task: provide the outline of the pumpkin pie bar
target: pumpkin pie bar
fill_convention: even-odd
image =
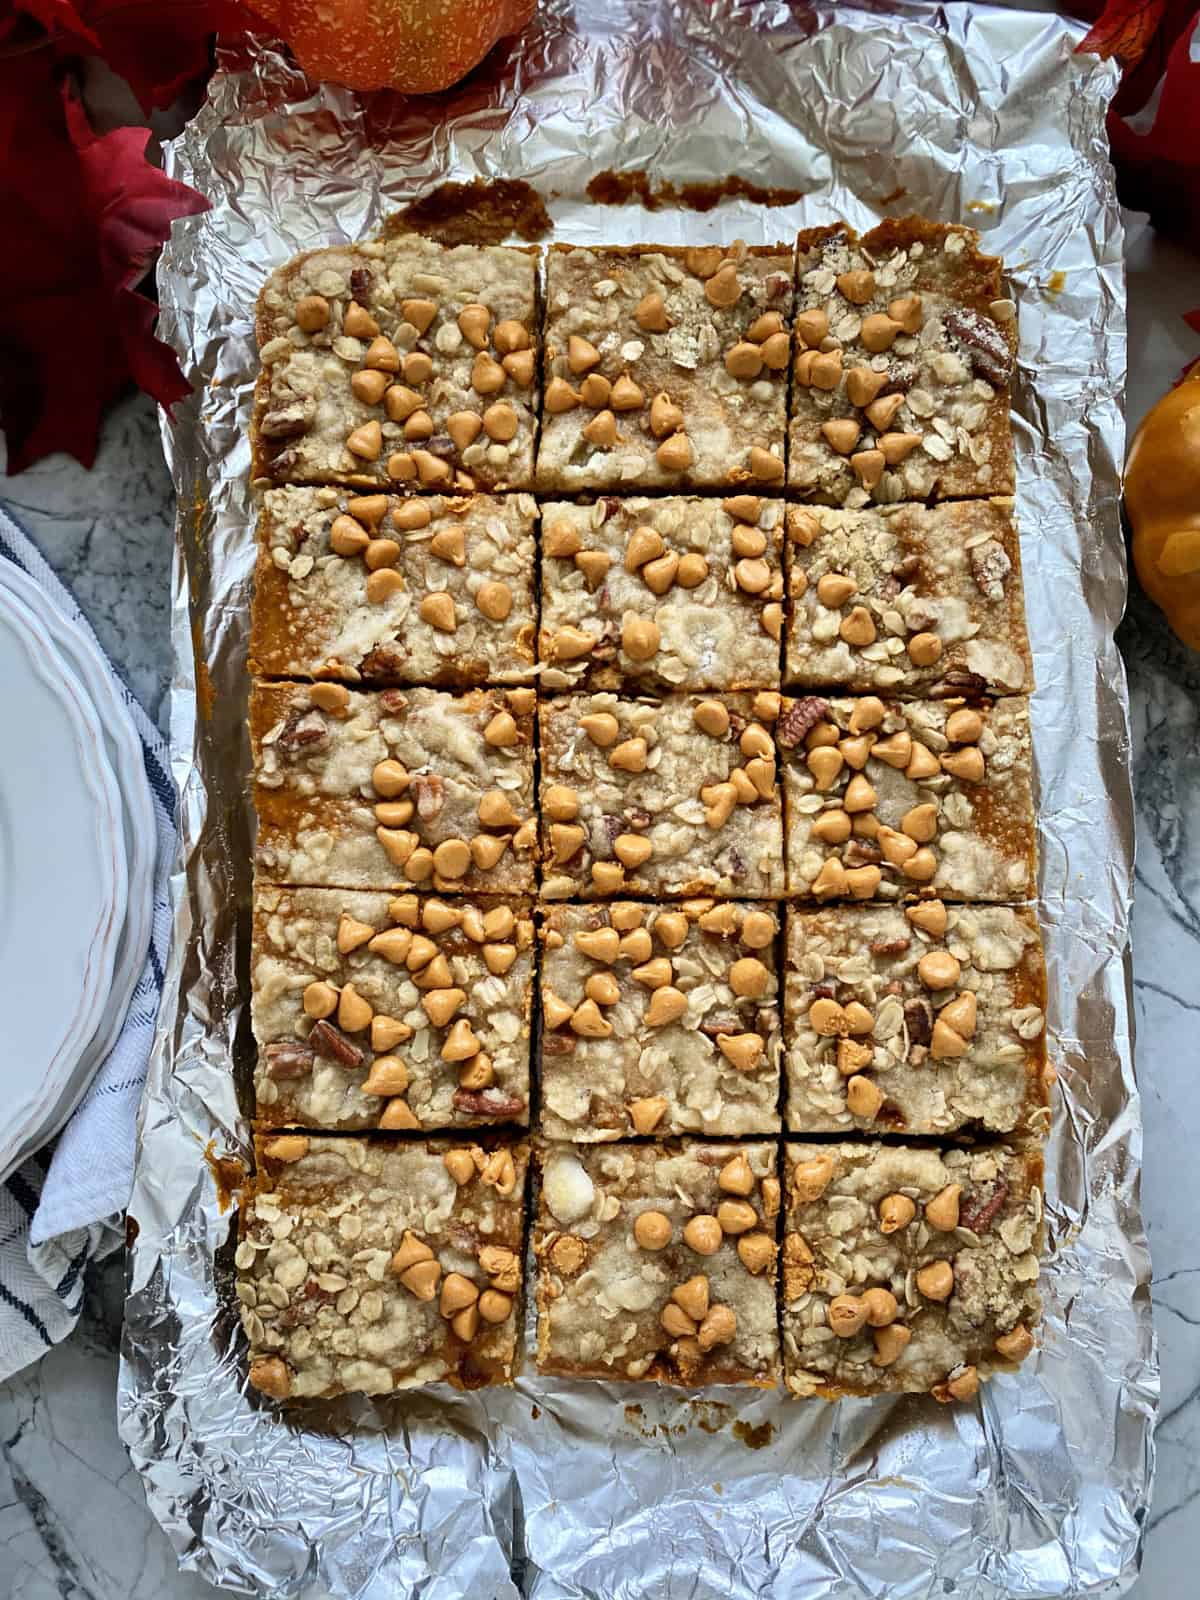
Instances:
[[[302,1126],[341,1130],[430,1130],[494,1123],[527,1123],[534,928],[527,901],[492,903],[316,888],[287,889],[259,881],[254,890],[251,962],[252,1023],[258,1051],[255,1079],[257,1120],[268,1127]]]
[[[602,498],[590,506],[556,501],[543,505],[541,629],[539,643],[543,686],[670,690],[768,688],[779,687],[779,642],[783,627],[783,502],[745,493],[722,501],[700,497]]]
[[[541,1180],[534,1236],[537,1264],[538,1368],[569,1377],[655,1381],[694,1389],[715,1384],[776,1385],[779,1352],[775,1296],[776,1238],[780,1197],[775,1143],[717,1144],[684,1141],[672,1145],[553,1146],[540,1154]]]
[[[275,483],[344,484],[432,490],[530,488],[536,412],[536,250],[470,245],[447,247],[415,234],[317,250],[297,257],[272,273],[259,297],[256,327],[262,369],[256,392],[253,471]]]
[[[887,1391],[929,1393],[942,1402],[973,1400],[981,1379],[1018,1362],[1033,1348],[1033,1329],[1040,1317],[1038,1253],[1042,1234],[1042,1158],[1036,1151],[1001,1146],[943,1151],[876,1143],[788,1144],[785,1148],[786,1207],[782,1253],[782,1335],[786,1387],[795,1396],[869,1395]]]
[[[461,695],[425,688],[358,693],[338,684],[257,683],[250,695],[250,725],[258,831],[256,866],[262,878],[291,885],[371,889],[418,888],[443,892],[519,893],[533,889],[536,834],[533,803],[533,689],[473,690]]]
[[[544,392],[536,481],[540,490],[618,488],[627,493],[653,487],[750,485],[782,489],[794,256],[791,247],[747,247],[740,242],[728,249],[652,246],[594,249],[557,245],[548,254],[543,362]]]
[[[1004,901],[1028,898],[1035,892],[1036,848],[1028,701],[1015,696],[969,705],[958,699],[897,702],[873,697],[828,699],[812,695],[786,701],[776,726],[788,820],[788,895],[817,899],[893,900],[930,892],[953,901]]]
[[[946,1136],[964,1130],[976,1133],[1044,1132],[1047,1119],[1045,1035],[1045,972],[1036,919],[1031,910],[1002,906],[949,905],[935,898],[907,906],[829,906],[814,912],[788,911],[784,996],[788,1127],[791,1131]]]
[[[542,855],[542,895],[550,900],[620,895],[682,897],[710,894],[749,898],[779,898],[783,892],[783,838],[771,722],[781,703],[777,691],[756,695],[668,696],[660,700],[623,698],[604,692],[549,699],[540,703]]]
[[[541,1130],[546,1137],[584,1142],[614,1140],[633,1134],[663,1136],[686,1133],[731,1137],[776,1132],[781,1034],[774,945],[779,923],[772,907],[704,900],[667,907],[618,900],[609,906],[553,905],[542,921],[541,1012]]]
[[[971,229],[912,217],[886,220],[861,239],[844,224],[800,233],[788,481],[806,499],[855,509],[865,504],[1010,494],[1014,486],[1014,460],[1009,416],[1017,343],[1014,302],[1003,294],[1000,260],[978,252],[979,236]]]
[[[1010,498],[846,510],[792,507],[787,519],[791,615],[788,626],[785,679],[790,685],[914,695],[1023,693],[1032,689],[1032,669],[1025,621],[1019,547]]]
[[[530,495],[402,498],[388,494],[357,495],[341,487],[286,487],[268,491],[263,497],[249,655],[252,676],[342,679],[351,683],[430,684],[467,687],[480,683],[532,683],[535,627],[533,585],[535,503]]]
[[[249,1349],[249,1383],[272,1400],[309,1400],[355,1392],[377,1395],[443,1381],[463,1390],[511,1381],[518,1364],[526,1145],[388,1141],[284,1134],[256,1139],[256,1174],[241,1207],[236,1288]]]

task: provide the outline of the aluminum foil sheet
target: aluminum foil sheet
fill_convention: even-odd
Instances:
[[[1058,17],[974,5],[839,7],[693,0],[545,0],[528,35],[450,96],[409,102],[310,86],[276,53],[219,66],[205,107],[168,153],[168,170],[210,197],[213,210],[179,225],[159,267],[164,325],[197,389],[163,439],[180,498],[171,737],[184,818],[173,952],[139,1140],[119,1421],[156,1513],[186,1565],[242,1594],[454,1597],[880,1595],[1046,1596],[1117,1590],[1133,1576],[1149,1491],[1157,1380],[1138,1189],[1141,1129],[1133,1071],[1127,945],[1133,834],[1125,685],[1113,637],[1127,587],[1118,509],[1125,343],[1122,237],[1102,129],[1114,68],[1073,54],[1080,30]],[[900,1398],[819,1403],[725,1389],[694,1399],[646,1388],[522,1379],[511,1393],[428,1392],[290,1417],[244,1393],[242,1340],[233,1309],[230,1212],[214,1179],[213,1156],[249,1156],[234,1064],[249,1062],[246,1016],[250,837],[244,665],[254,545],[246,434],[255,364],[251,309],[265,273],[298,250],[372,233],[397,206],[441,181],[522,177],[546,198],[560,240],[770,241],[841,216],[864,229],[889,210],[971,221],[1007,260],[1022,318],[1016,428],[1025,579],[1037,673],[1034,724],[1041,796],[1041,904],[1051,979],[1050,1028],[1062,1086],[1049,1155],[1045,1342],[1019,1375],[995,1379],[970,1409]],[[799,203],[772,209],[732,200],[707,213],[590,206],[585,185],[601,169],[644,170],[654,186],[726,177],[803,190]]]

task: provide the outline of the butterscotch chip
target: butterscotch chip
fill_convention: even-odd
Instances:
[[[822,1146],[788,1143],[784,1167],[794,1176],[819,1155],[831,1156],[836,1170],[819,1196],[789,1180],[784,1225],[784,1252],[801,1243],[809,1271],[785,1288],[782,1316],[786,1387],[795,1395],[869,1394],[886,1391],[924,1392],[954,1381],[962,1368],[978,1368],[984,1377],[1005,1358],[995,1344],[1011,1329],[1035,1325],[1041,1312],[1036,1286],[1042,1210],[1040,1157],[1002,1146],[944,1150],[872,1143]],[[950,1185],[961,1188],[963,1226],[951,1234],[923,1225],[924,1210]],[[888,1231],[879,1227],[881,1212],[896,1196],[909,1201],[915,1215],[907,1224]],[[860,1313],[837,1328],[839,1289]]]
[[[432,457],[420,481],[449,483],[460,470],[481,488],[530,487],[537,399],[530,348],[535,315],[536,255],[502,246],[446,246],[410,233],[378,244],[338,246],[301,255],[272,274],[259,298],[256,332],[267,359],[257,390],[254,473],[281,483],[388,483],[393,460],[404,454],[404,421],[420,412],[429,420],[407,438],[437,435],[448,442],[449,458]],[[509,409],[517,426],[461,443],[462,429],[449,427],[449,418],[478,411],[481,394]],[[400,416],[386,404],[391,390],[363,382],[363,375],[387,378],[418,395],[419,403]],[[521,363],[509,371],[490,353],[489,338],[504,361]],[[313,303],[318,298],[330,309],[319,325]],[[422,293],[419,285],[436,280],[438,292]]]
[[[458,696],[428,688],[351,693],[347,713],[333,717],[312,706],[302,685],[259,684],[251,692],[250,719],[259,828],[256,864],[263,878],[300,884],[342,884],[355,888],[395,888],[432,883],[434,853],[445,840],[467,841],[479,831],[477,808],[487,787],[502,788],[518,818],[532,819],[532,714],[513,717],[501,690],[473,690]],[[462,888],[501,893],[533,888],[532,837],[522,842],[518,827],[501,861],[488,873],[476,867],[455,881]],[[387,789],[379,800],[402,799],[413,804],[412,818],[400,828],[377,822],[370,805],[374,773],[382,767]],[[515,721],[519,738],[514,744],[491,744],[484,732],[500,712]]]
[[[464,687],[483,681],[504,683],[532,679],[534,635],[532,586],[534,503],[528,495],[447,497],[435,494],[419,508],[391,494],[359,499],[340,490],[288,487],[268,491],[263,500],[250,641],[250,671],[258,676],[337,676],[369,684],[439,683]],[[454,647],[449,650],[442,636],[450,616],[455,619]],[[370,539],[368,528],[392,529],[390,537]],[[507,608],[493,603],[503,590],[507,593]],[[364,522],[349,513],[357,505]],[[330,693],[340,685],[317,686]]]
[[[797,328],[802,330],[795,366],[789,449],[789,483],[807,499],[857,509],[870,503],[920,502],[1012,493],[1014,479],[1009,393],[1016,348],[1015,320],[997,314],[1002,298],[999,260],[980,254],[974,231],[913,218],[886,221],[860,240],[847,226],[800,234]],[[846,377],[818,383],[816,368],[826,359],[805,346],[821,324],[837,342]],[[827,430],[849,422],[861,428],[857,455],[847,455]]]
[[[685,1141],[668,1147],[618,1143],[595,1148],[551,1145],[541,1156],[542,1180],[533,1244],[538,1266],[537,1364],[544,1373],[665,1382],[693,1388],[715,1383],[773,1385],[778,1362],[778,1340],[775,1323],[774,1227],[735,1237],[724,1235],[714,1213],[724,1198],[716,1182],[721,1168],[738,1155],[747,1162],[757,1186],[774,1170],[775,1150],[770,1142],[734,1146]],[[686,1230],[704,1217],[715,1231],[712,1249],[700,1255],[686,1242]],[[587,1264],[559,1256],[566,1239],[576,1239]],[[638,1285],[635,1303],[628,1286]]]
[[[237,1260],[240,1313],[250,1346],[251,1382],[274,1399],[310,1400],[356,1391],[374,1395],[442,1380],[464,1389],[511,1381],[516,1359],[517,1326],[513,1290],[497,1291],[490,1269],[499,1253],[514,1260],[522,1241],[523,1182],[528,1153],[524,1144],[506,1150],[516,1181],[508,1194],[457,1177],[462,1157],[473,1167],[470,1150],[441,1141],[405,1142],[312,1137],[303,1155],[285,1162],[272,1153],[273,1140],[258,1140],[254,1194],[243,1203]],[[447,1322],[469,1307],[476,1311],[468,1349],[462,1342],[468,1327]]]
[[[556,785],[572,788],[580,798],[577,824],[585,833],[585,845],[568,863],[556,863],[548,826],[543,822],[543,896],[548,899],[588,898],[622,889],[632,895],[683,897],[707,892],[742,897],[774,897],[781,893],[782,830],[773,762],[749,774],[755,798],[740,802],[729,775],[744,762],[735,738],[713,739],[695,724],[698,696],[668,696],[656,703],[601,694],[560,696],[543,702],[539,719],[543,792]],[[651,856],[608,884],[616,837],[632,829],[652,843]],[[746,723],[752,720],[749,695],[719,696],[726,709]]]
[[[847,871],[871,863],[881,870],[874,898],[893,900],[911,895],[917,885],[930,885],[943,900],[1008,901],[1029,897],[1035,885],[1036,845],[1031,786],[1032,763],[1027,700],[1004,696],[979,710],[982,730],[975,746],[984,772],[964,778],[944,771],[941,756],[949,751],[945,725],[960,703],[949,699],[878,702],[883,714],[872,730],[876,736],[860,772],[844,761],[838,744],[836,771],[824,745],[810,751],[806,745],[819,726],[828,726],[839,741],[863,731],[852,726],[862,703],[851,699],[812,696],[788,700],[774,731],[790,823],[788,842],[788,892],[798,897],[845,897]],[[848,799],[865,802],[868,788],[872,793],[870,833],[853,832],[840,844],[820,827],[823,814],[849,811]],[[901,825],[919,811],[929,841],[916,847]],[[830,767],[822,777],[813,771],[814,756]],[[894,773],[902,772],[907,781],[897,784]]]
[[[575,384],[602,378],[611,386],[607,404],[620,415],[620,430],[605,426],[598,438],[585,409],[545,407],[537,468],[539,487],[548,491],[616,487],[623,491],[679,484],[709,486],[741,482],[754,470],[749,458],[753,448],[778,460],[781,483],[786,399],[786,328],[791,314],[792,264],[791,251],[762,246],[727,257],[715,246],[716,269],[704,277],[689,271],[684,250],[670,247],[594,250],[575,247],[552,250],[547,261],[544,380],[548,402],[554,385],[573,393]],[[732,369],[726,369],[727,353],[736,350]]]

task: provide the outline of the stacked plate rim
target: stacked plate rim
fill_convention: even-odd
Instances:
[[[0,1181],[62,1129],[118,1037],[143,965],[150,927],[156,830],[140,740],[107,663],[94,643],[20,567],[0,559],[0,678],[7,692],[0,699],[0,738],[7,753],[0,770],[0,987],[6,994],[8,1115],[0,1132]]]

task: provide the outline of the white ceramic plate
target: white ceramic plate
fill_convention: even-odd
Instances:
[[[87,1082],[112,1048],[120,1032],[144,964],[153,912],[153,883],[157,844],[156,819],[145,770],[143,747],[107,663],[94,642],[57,608],[44,589],[13,563],[0,560],[0,583],[31,610],[45,627],[59,653],[73,669],[94,704],[106,750],[121,793],[127,869],[128,907],[117,950],[108,1004],[76,1070]]]
[[[0,1127],[0,1176],[7,1174],[57,1113],[81,1053],[94,1032],[109,994],[117,940],[125,915],[125,859],[120,795],[101,742],[98,723],[76,679],[32,614],[5,589],[0,591],[0,751],[0,982],[5,998],[4,1076],[6,1115]]]

